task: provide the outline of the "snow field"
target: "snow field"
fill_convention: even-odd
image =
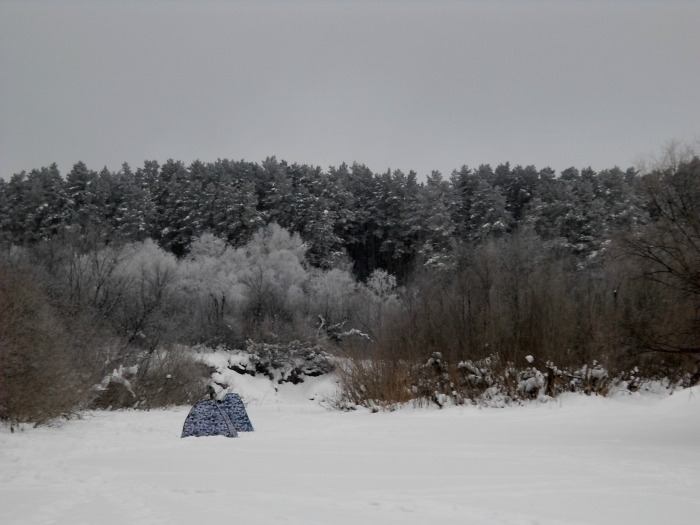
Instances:
[[[181,524],[204,523],[284,524],[611,524],[696,524],[700,511],[700,388],[676,392],[668,398],[652,395],[605,398],[570,395],[552,403],[495,409],[456,407],[444,409],[407,409],[386,413],[328,411],[318,404],[329,388],[328,379],[318,378],[299,385],[282,385],[278,391],[258,378],[246,378],[242,387],[255,433],[241,433],[239,438],[179,438],[188,407],[148,412],[132,411],[94,412],[54,427],[30,428],[11,434],[6,427],[0,428],[0,522],[4,524]]]

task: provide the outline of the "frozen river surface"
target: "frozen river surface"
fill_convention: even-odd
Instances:
[[[223,437],[179,439],[187,408],[145,412],[132,411],[96,412],[58,426],[11,432],[5,427],[0,428],[0,524],[14,524],[344,524],[635,524],[700,524],[700,388],[677,392],[669,397],[643,396],[607,399],[570,395],[552,403],[497,409],[454,407],[446,409],[406,409],[390,413],[328,411],[309,399],[313,385],[305,385],[295,394],[251,403],[248,410],[256,431],[231,440]]]

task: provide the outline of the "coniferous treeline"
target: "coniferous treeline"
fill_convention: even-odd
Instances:
[[[332,267],[345,256],[351,257],[357,277],[365,279],[377,268],[386,269],[403,281],[416,259],[425,261],[450,251],[456,243],[476,244],[529,224],[542,239],[555,242],[576,255],[589,256],[597,251],[613,229],[634,226],[647,220],[648,199],[639,190],[639,178],[634,169],[601,171],[566,169],[557,177],[553,170],[500,164],[494,171],[489,165],[455,170],[447,180],[434,170],[423,184],[414,172],[374,173],[363,164],[343,165],[325,171],[318,167],[285,163],[270,157],[261,163],[221,160],[211,163],[196,161],[188,166],[172,159],[162,165],[150,160],[134,171],[125,163],[119,172],[94,171],[79,161],[64,178],[55,165],[14,175],[9,182],[0,181],[0,231],[6,242],[24,245],[62,235],[68,230],[82,234],[89,231],[99,234],[105,243],[141,241],[149,237],[175,256],[185,256],[195,238],[210,232],[235,247],[244,245],[260,227],[273,222],[300,235],[309,247],[308,259],[321,268]]]

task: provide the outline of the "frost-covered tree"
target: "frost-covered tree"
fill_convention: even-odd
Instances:
[[[177,318],[176,313],[181,301],[177,299],[179,274],[177,261],[173,255],[161,249],[152,240],[148,239],[142,243],[136,243],[125,247],[122,252],[123,261],[114,272],[114,276],[122,282],[121,300],[114,308],[110,318],[116,331],[126,337],[128,342],[148,349],[152,352],[161,342],[175,331]]]
[[[321,316],[321,322],[325,324],[324,328],[350,321],[354,321],[354,301],[356,294],[356,282],[351,273],[339,268],[334,268],[327,271],[317,269],[311,272],[304,288],[306,294],[307,308],[311,316]]]
[[[370,276],[364,284],[359,286],[359,303],[356,308],[356,317],[362,329],[371,335],[372,339],[377,339],[388,316],[396,313],[401,307],[399,299],[399,291],[396,278],[384,270],[378,268]]]
[[[231,256],[238,269],[237,278],[245,287],[249,312],[255,320],[262,320],[267,316],[274,318],[279,317],[292,317],[294,308],[300,304],[303,298],[303,287],[308,275],[305,266],[305,254],[307,249],[298,234],[291,234],[277,224],[273,223],[258,231],[246,246],[236,249]]]
[[[305,284],[309,276],[305,256],[307,248],[297,233],[293,234],[273,223],[255,233],[248,244],[235,248],[211,234],[205,234],[192,243],[190,252],[180,264],[180,281],[183,292],[193,301],[205,302],[215,300],[221,305],[225,303],[229,313],[234,310],[259,323],[268,318],[292,319],[303,305]]]

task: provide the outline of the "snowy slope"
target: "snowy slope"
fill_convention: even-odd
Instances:
[[[292,524],[636,524],[696,524],[700,515],[700,388],[680,392],[669,397],[643,396],[608,398],[565,396],[559,402],[501,409],[458,407],[443,409],[407,409],[389,413],[327,411],[318,404],[320,391],[328,390],[327,380],[320,378],[297,386],[285,385],[277,390],[257,378],[246,378],[249,414],[256,430],[236,438],[179,438],[187,408],[147,412],[95,412],[56,427],[31,429],[11,434],[7,428],[0,429],[0,524],[189,524],[195,523]]]

